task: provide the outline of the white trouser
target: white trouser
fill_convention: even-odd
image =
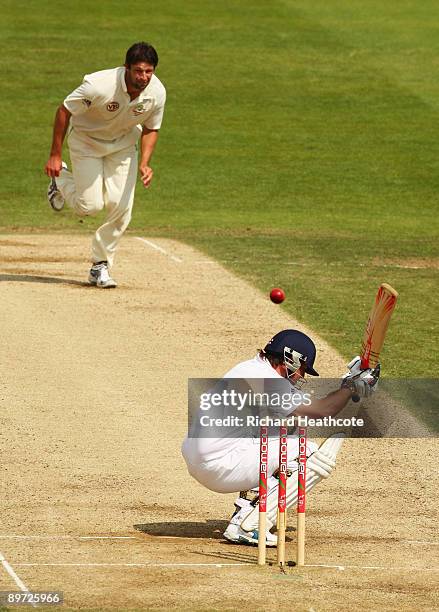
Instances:
[[[207,488],[218,493],[233,493],[257,487],[259,482],[259,440],[250,438],[237,440],[235,448],[228,448],[222,457],[205,460],[209,453],[209,446],[212,447],[216,440],[208,439],[198,439],[186,437],[182,446],[182,453],[187,465],[190,475]],[[271,476],[279,468],[279,436],[269,438],[267,475]],[[288,436],[288,463],[292,464],[299,454],[298,435]],[[318,445],[311,441],[307,441],[307,456],[318,449]],[[293,465],[297,469],[297,464]]]
[[[104,224],[96,231],[92,244],[92,262],[107,261],[110,268],[113,262],[115,250],[119,241],[130,222],[137,174],[137,152],[132,133],[113,141],[104,141],[92,138],[83,133],[72,130],[68,140],[72,168],[72,172],[63,169],[56,181],[58,187],[69,206],[80,216],[94,215],[106,206],[107,214]]]

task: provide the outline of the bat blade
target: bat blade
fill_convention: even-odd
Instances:
[[[379,288],[367,322],[363,338],[360,356],[362,369],[375,368],[379,362],[379,358],[391,316],[396,305],[398,294],[388,283],[382,283]],[[360,395],[354,394],[351,399],[357,403],[360,399]]]
[[[383,282],[379,288],[373,305],[369,315],[363,338],[360,356],[362,361],[361,364],[362,369],[373,368],[377,365],[391,316],[395,307],[398,295],[397,291],[388,284]]]

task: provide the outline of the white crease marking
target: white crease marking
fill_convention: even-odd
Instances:
[[[29,592],[29,589],[27,587],[19,577],[6,559],[0,551],[0,562],[3,567],[8,574],[14,581],[18,588],[23,592]],[[34,607],[36,607],[35,603],[30,604]]]
[[[134,238],[140,241],[161,253],[167,256],[172,260],[178,263],[182,263],[183,261],[182,259],[169,253],[165,249],[153,242],[149,240],[145,239],[141,237],[136,237]]]

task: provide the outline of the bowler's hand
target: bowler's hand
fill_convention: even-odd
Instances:
[[[145,164],[146,165],[140,165],[139,169],[140,173],[140,177],[143,184],[145,188],[148,188],[152,180],[153,176],[153,172],[152,168]]]
[[[60,173],[62,166],[62,160],[61,156],[55,155],[51,155],[46,165],[44,170],[47,176],[52,177],[58,177]]]

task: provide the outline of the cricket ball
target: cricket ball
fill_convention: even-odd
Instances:
[[[278,304],[283,302],[286,296],[285,297],[285,292],[280,288],[273,288],[270,293],[270,298],[272,302]]]

